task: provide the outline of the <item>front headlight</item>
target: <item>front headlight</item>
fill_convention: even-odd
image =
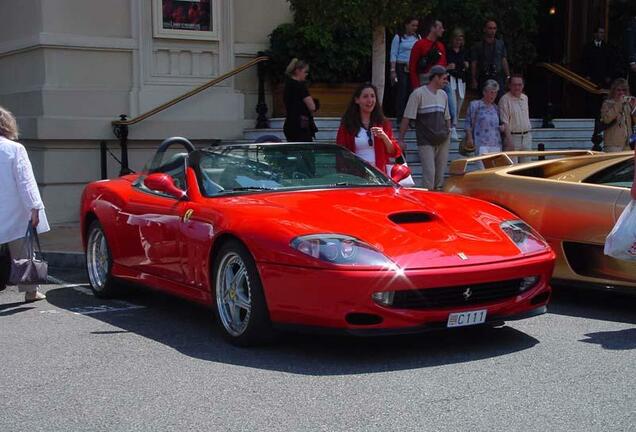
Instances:
[[[511,221],[507,221],[500,224],[500,227],[519,249],[524,254],[534,253],[543,251],[549,248],[548,244],[545,241],[538,233],[527,224],[520,220],[515,220]]]
[[[349,236],[334,234],[313,234],[298,237],[292,240],[291,247],[307,255],[329,263],[345,265],[360,266],[371,266],[389,268],[394,268],[395,264],[382,254],[369,245],[355,238]]]

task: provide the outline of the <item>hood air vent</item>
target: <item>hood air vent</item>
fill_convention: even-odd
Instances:
[[[395,213],[388,216],[391,221],[397,224],[408,224],[430,222],[433,218],[433,216],[427,213],[423,212],[403,212],[401,213]]]

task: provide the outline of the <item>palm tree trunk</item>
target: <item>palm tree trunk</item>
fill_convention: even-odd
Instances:
[[[372,83],[378,88],[378,103],[382,102],[384,93],[385,81],[386,46],[385,35],[385,26],[375,26],[373,33],[372,62]]]

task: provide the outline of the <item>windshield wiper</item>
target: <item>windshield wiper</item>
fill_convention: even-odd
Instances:
[[[336,182],[338,183],[334,183],[327,186],[329,186],[333,187],[334,186],[360,186],[360,184],[348,182]]]
[[[349,187],[367,187],[382,186],[386,186],[388,185],[374,184],[363,184],[359,183],[343,182],[339,182],[331,184],[325,186],[330,187],[338,187],[342,186]]]
[[[235,191],[240,191],[259,190],[275,190],[275,188],[271,188],[258,186],[247,186],[245,187],[238,187],[230,189],[228,189],[224,190],[230,192]]]

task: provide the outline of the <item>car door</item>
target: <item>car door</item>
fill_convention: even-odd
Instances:
[[[180,246],[181,238],[180,231],[185,203],[178,199],[147,187],[144,183],[145,176],[141,175],[131,186],[132,190],[128,204],[122,211],[122,224],[129,248],[123,255],[122,263],[143,273],[170,280],[179,283],[183,281],[183,273],[180,256],[181,251]],[[152,171],[163,172],[169,174],[178,187],[185,189],[185,156],[181,156]]]
[[[614,217],[615,223],[632,199],[630,190],[626,190],[621,193],[618,199],[614,208]]]
[[[570,242],[603,245],[606,237],[616,221],[616,211],[633,179],[633,160],[618,160],[618,161],[585,178],[580,182],[552,182],[550,189],[545,191],[550,203],[548,210],[543,216],[543,221],[547,228],[547,236],[556,238],[566,242]]]

